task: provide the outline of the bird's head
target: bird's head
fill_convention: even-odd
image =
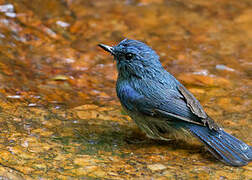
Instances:
[[[119,75],[119,76],[126,77],[134,76],[137,77],[143,77],[149,73],[151,73],[160,68],[162,68],[162,65],[160,64],[159,57],[151,48],[144,43],[136,40],[123,39],[125,40],[121,41],[118,45],[114,46],[108,46],[103,44],[99,44],[100,47],[109,52],[113,55],[117,63],[117,67]]]

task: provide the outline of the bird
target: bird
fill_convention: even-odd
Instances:
[[[98,44],[99,47],[113,55],[116,63],[118,74],[116,85],[116,92],[122,106],[126,112],[142,131],[146,133],[147,137],[154,139],[166,140],[170,141],[168,134],[176,137],[181,134],[187,137],[194,137],[204,144],[207,150],[219,160],[228,165],[238,167],[246,165],[252,160],[252,147],[233,136],[228,133],[209,116],[204,110],[200,103],[191,92],[186,89],[174,76],[164,69],[156,52],[150,47],[141,41],[128,39],[124,39],[115,46],[110,46],[103,44]]]

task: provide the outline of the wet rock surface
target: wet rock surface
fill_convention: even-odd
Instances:
[[[252,179],[252,164],[239,168],[229,167],[214,159],[199,143],[175,141],[167,142],[150,140],[139,130],[131,119],[123,111],[115,94],[116,69],[114,60],[97,47],[98,42],[114,46],[125,37],[144,41],[158,52],[163,66],[182,82],[199,100],[207,112],[212,117],[230,133],[251,145],[252,141],[252,80],[252,32],[252,4],[251,0],[237,1],[233,0],[216,1],[197,1],[135,0],[116,1],[90,0],[42,0],[31,1],[25,0],[0,0],[0,179],[75,179],[82,178],[93,179],[98,178],[121,179]]]

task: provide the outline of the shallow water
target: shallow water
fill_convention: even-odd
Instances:
[[[82,178],[93,179],[97,178],[122,179],[250,179],[252,175],[252,164],[241,168],[228,167],[216,160],[197,143],[188,143],[176,141],[168,142],[150,140],[141,133],[134,123],[122,110],[115,93],[116,69],[113,58],[97,47],[98,42],[114,46],[125,37],[144,41],[157,51],[165,68],[184,84],[200,101],[209,115],[224,127],[228,132],[252,145],[252,33],[252,0],[234,1],[236,0],[210,1],[197,0],[193,1],[177,0],[173,1],[159,0],[127,0],[123,1],[83,0],[38,0],[34,1],[22,0],[0,0],[0,177],[10,179],[72,179]]]

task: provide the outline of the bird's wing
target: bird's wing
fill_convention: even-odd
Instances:
[[[219,126],[215,123],[213,119],[206,114],[203,108],[197,99],[182,85],[179,85],[178,88],[179,92],[182,94],[187,105],[190,109],[192,113],[200,118],[201,118],[201,122],[205,125],[206,125],[211,129],[219,130]]]
[[[195,124],[204,126],[208,125],[210,129],[214,128],[215,123],[209,122],[212,120],[205,113],[203,109],[199,103],[186,89],[182,87],[180,91],[175,94],[180,92],[183,96],[179,95],[178,94],[179,98],[168,96],[162,100],[158,99],[151,99],[151,100],[147,97],[138,93],[136,90],[129,85],[125,85],[118,88],[119,93],[118,94],[119,98],[121,102],[128,110],[133,111],[139,112],[145,115],[155,117],[159,117],[166,118],[169,120],[182,121]]]
[[[207,118],[207,114],[205,112],[203,108],[197,99],[183,86],[181,85],[177,87],[179,88],[178,89],[181,94],[182,94],[187,105],[190,109],[192,113],[199,117],[204,119]]]

